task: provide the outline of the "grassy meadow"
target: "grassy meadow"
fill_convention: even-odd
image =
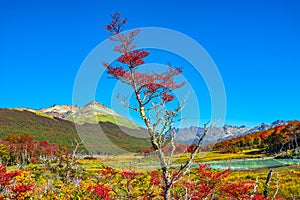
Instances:
[[[140,172],[145,172],[153,170],[158,164],[157,160],[155,156],[149,157],[138,156],[134,156],[134,154],[126,154],[128,155],[110,156],[99,156],[94,158],[90,160],[84,159],[79,159],[79,164],[88,171],[94,173],[102,169],[104,165],[106,165],[122,170],[127,170],[131,169]],[[270,195],[271,197],[275,194],[278,183],[278,195],[287,199],[300,199],[300,165],[294,165],[292,166],[286,166],[273,168],[274,171],[272,177],[270,184]],[[257,190],[259,193],[263,193],[263,190],[266,179],[270,169],[268,168],[258,168],[260,169],[238,170],[230,170],[230,173],[226,180],[231,181],[243,180],[247,181],[251,180],[254,181],[258,180],[257,184],[258,184]],[[205,152],[201,152],[196,158],[196,163],[203,163],[211,161],[237,159],[244,159],[261,158],[266,155],[260,154],[250,154],[251,151],[247,150],[240,153],[231,153]],[[176,155],[173,160],[179,163],[186,159],[186,155]],[[147,166],[149,167],[142,167]]]

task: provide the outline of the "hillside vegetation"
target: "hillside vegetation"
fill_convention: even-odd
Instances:
[[[74,124],[68,121],[60,119],[41,116],[32,112],[27,111],[23,111],[8,109],[0,109],[0,137],[3,138],[9,134],[27,134],[37,140],[42,141],[42,140],[47,141],[51,143],[55,143],[59,145],[65,145],[70,146],[70,145],[74,139],[79,140]]]
[[[276,154],[282,152],[292,151],[296,153],[300,151],[298,144],[300,144],[300,121],[290,121],[287,125],[277,126],[268,130],[261,131],[243,136],[220,142],[214,145],[214,150],[225,152],[239,152],[243,150],[250,149],[261,149],[270,154]]]
[[[66,120],[44,116],[31,112],[23,110],[24,111],[9,109],[0,109],[0,138],[4,138],[10,134],[26,134],[39,141],[45,141],[59,145],[64,145],[71,149],[75,140],[79,141],[84,140],[85,144],[87,143],[88,149],[94,153],[116,154],[128,151],[133,152],[140,152],[151,145],[150,144],[147,139],[136,137],[138,136],[148,134],[142,129],[132,129],[118,126],[108,122],[101,122],[98,124],[90,124],[86,123],[82,125],[76,125],[72,122]]]

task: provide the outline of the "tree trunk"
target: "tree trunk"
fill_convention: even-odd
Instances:
[[[264,193],[264,197],[267,198],[268,198],[268,192],[269,188],[267,187],[269,187],[269,183],[270,183],[273,172],[273,168],[272,170],[271,168],[268,174],[265,186],[263,193]]]
[[[169,185],[166,185],[164,192],[164,200],[171,200],[171,185],[167,184]]]

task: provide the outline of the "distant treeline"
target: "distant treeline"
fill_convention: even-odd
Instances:
[[[55,144],[49,143],[45,141],[37,141],[32,138],[28,135],[24,134],[18,135],[14,134],[10,134],[5,137],[5,139],[0,139],[0,165],[12,165],[21,164],[36,163],[40,163],[44,160],[51,160],[55,159],[59,156],[65,155],[71,152],[64,146],[59,146]]]

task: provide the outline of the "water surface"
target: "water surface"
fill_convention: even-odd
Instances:
[[[292,165],[299,165],[300,163],[300,159],[283,159],[265,158],[261,158],[257,159],[235,159],[229,160],[215,161],[205,162],[211,165],[211,168],[218,169],[229,169],[227,168],[234,169],[246,169],[265,168],[276,167]]]

